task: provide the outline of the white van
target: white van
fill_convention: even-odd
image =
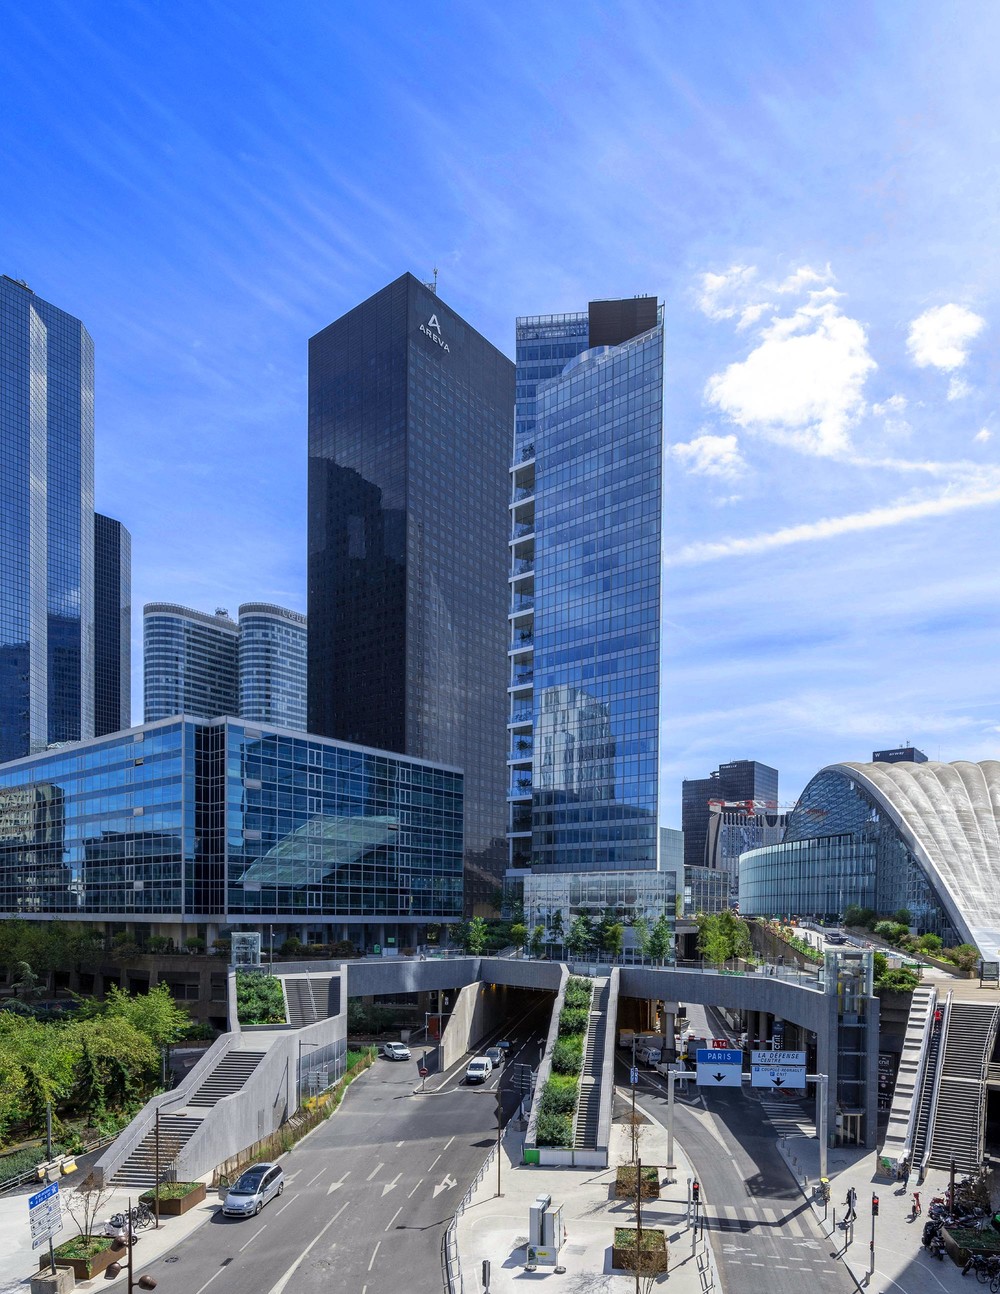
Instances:
[[[660,1063],[662,1054],[661,1049],[648,1046],[640,1049],[637,1053],[637,1060],[646,1065],[654,1066]]]

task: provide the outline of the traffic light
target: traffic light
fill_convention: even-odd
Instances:
[[[879,1215],[879,1199],[878,1195],[873,1193],[872,1195],[871,1206],[872,1216],[875,1217]]]
[[[695,1178],[692,1182],[692,1198],[695,1204],[698,1203],[700,1196],[700,1182]]]

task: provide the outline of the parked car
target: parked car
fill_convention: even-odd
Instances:
[[[486,1056],[474,1058],[468,1065],[466,1073],[466,1083],[471,1085],[485,1082],[493,1070],[492,1061]]]
[[[500,1068],[504,1060],[504,1053],[498,1046],[488,1047],[485,1051],[485,1055],[490,1061],[494,1068]]]
[[[223,1215],[238,1217],[259,1214],[266,1203],[282,1193],[284,1185],[283,1169],[278,1165],[269,1162],[256,1165],[245,1171],[234,1185],[230,1188],[223,1205]]]
[[[412,1057],[408,1046],[400,1042],[390,1042],[383,1045],[381,1052],[382,1056],[389,1060],[408,1060]]]

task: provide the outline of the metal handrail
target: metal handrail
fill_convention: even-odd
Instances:
[[[916,1069],[916,1073],[921,1077],[921,1091],[928,1050],[933,1030],[933,1018],[937,1002],[937,989],[931,986],[927,1012]],[[902,1154],[902,1158],[909,1162],[911,1157],[920,1103],[919,1094],[916,1090],[911,1104]]]
[[[953,995],[953,991],[949,989],[945,1002],[939,1040],[939,1049],[933,1082],[934,1084],[928,1116],[926,1139],[923,1156],[919,1168],[919,1179],[923,1179],[929,1162],[934,1134],[934,1126],[942,1079]]]

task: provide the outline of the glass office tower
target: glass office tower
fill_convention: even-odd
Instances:
[[[713,812],[731,810],[750,815],[777,811],[779,770],[752,760],[736,760],[722,765],[706,778],[687,779],[682,782],[682,828],[684,835],[684,859],[686,867],[713,866],[714,852],[709,830]]]
[[[94,535],[94,580],[95,670],[94,679],[95,735],[100,736],[128,728],[131,724],[131,535],[120,522],[96,512]]]
[[[307,618],[300,613],[267,603],[245,603],[239,609],[239,714],[244,719],[275,724],[288,728],[305,730],[307,725]]]
[[[521,318],[517,326],[517,409],[511,507],[509,734],[511,865],[543,872],[588,872],[656,869],[658,858],[659,621],[660,617],[663,328],[655,297],[591,303],[587,313]]]
[[[309,943],[351,938],[359,946],[401,947],[421,940],[427,922],[456,921],[462,914],[462,776],[459,771],[400,756],[228,718],[204,721],[177,717],[16,761],[0,769],[0,917],[27,916],[72,918],[119,923],[182,941],[187,933],[214,936],[226,925],[262,930],[272,925]]]
[[[143,609],[144,719],[148,723],[179,714],[208,718],[239,713],[238,655],[239,649],[239,627],[221,607],[213,616],[170,603],[148,603]]]
[[[0,443],[3,447],[3,469],[0,473],[0,559],[4,569],[0,586],[0,763],[59,742],[76,740],[94,733],[93,537],[94,533],[94,362],[92,341],[81,321],[36,296],[25,283],[0,275]]]
[[[466,912],[488,912],[490,895],[503,882],[506,816],[504,765],[508,530],[506,484],[514,403],[514,365],[425,285],[407,273],[309,340],[309,728],[316,732],[463,768],[465,775]]]

